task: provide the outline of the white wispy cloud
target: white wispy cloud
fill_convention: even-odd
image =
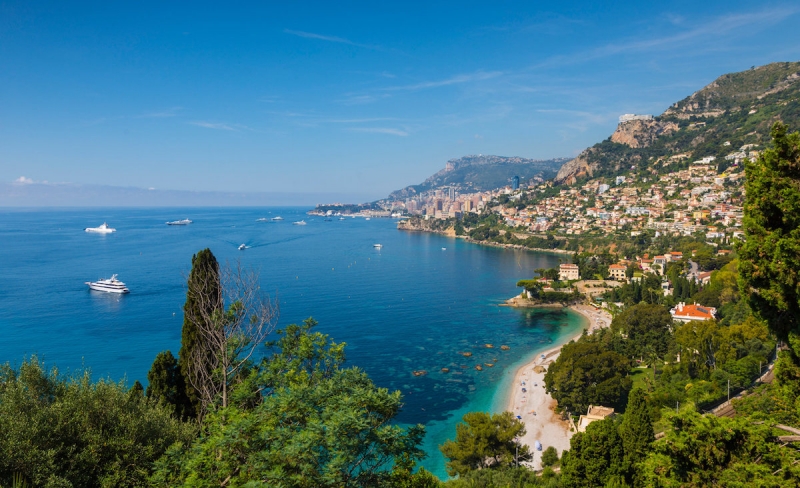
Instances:
[[[300,31],[289,29],[284,29],[284,33],[304,38],[324,41],[349,45],[356,47],[373,50],[381,50],[381,47],[372,45],[357,43],[343,37],[323,35],[304,31]]]
[[[217,123],[202,121],[193,121],[188,123],[189,124],[204,128],[229,131],[234,131],[238,130],[237,128],[228,124],[222,123]]]
[[[375,122],[392,121],[398,120],[397,118],[391,117],[373,117],[371,118],[365,118],[343,119],[334,119],[336,118],[322,120],[322,122],[332,123],[337,124],[365,123]]]
[[[729,14],[696,23],[694,27],[689,27],[672,35],[647,38],[636,37],[623,42],[610,43],[587,51],[564,55],[553,56],[529,68],[538,69],[568,64],[575,64],[596,59],[629,53],[642,53],[663,50],[676,49],[690,44],[696,52],[698,48],[697,44],[705,39],[719,40],[732,34],[750,34],[778,23],[800,12],[800,6],[769,8],[760,11]],[[672,26],[681,26],[689,24],[683,19],[673,18],[668,19]]]
[[[144,114],[139,117],[143,118],[164,118],[173,117],[177,116],[182,109],[182,107],[172,107],[167,109],[159,111],[151,112]]]
[[[396,86],[384,88],[385,91],[409,91],[427,89],[440,87],[486,80],[499,77],[504,73],[500,71],[476,71],[478,72],[467,74],[460,74],[442,80],[430,81],[425,81],[413,84],[407,85]]]
[[[373,103],[379,100],[389,97],[391,95],[385,94],[376,95],[370,94],[347,94],[342,98],[334,101],[346,105],[361,105],[366,104]]]
[[[37,183],[32,179],[24,176],[20,176],[19,178],[13,181],[14,184],[21,185],[27,185]]]
[[[362,128],[352,128],[344,129],[350,131],[355,132],[374,133],[391,135],[398,136],[409,136],[409,131],[393,128],[364,127]]]

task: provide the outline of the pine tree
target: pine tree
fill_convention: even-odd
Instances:
[[[223,301],[220,280],[219,264],[209,248],[200,251],[192,257],[192,266],[187,285],[187,296],[184,308],[184,319],[182,331],[181,347],[178,362],[180,373],[185,379],[185,391],[193,412],[200,412],[200,399],[198,393],[189,380],[193,374],[193,369],[196,365],[196,357],[201,354],[205,346],[200,339],[198,324],[209,321],[223,312]]]

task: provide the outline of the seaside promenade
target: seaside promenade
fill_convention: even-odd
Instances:
[[[563,344],[536,355],[533,360],[519,368],[515,373],[509,391],[507,410],[520,417],[525,425],[526,433],[521,440],[522,444],[528,445],[533,455],[533,461],[528,465],[536,469],[542,469],[541,460],[542,452],[535,450],[535,442],[539,440],[544,450],[553,445],[560,454],[570,448],[570,439],[574,433],[570,429],[570,424],[553,411],[558,404],[545,390],[544,377],[547,367],[558,358]],[[586,305],[574,305],[569,308],[587,318],[589,332],[609,326],[612,318],[608,312]],[[580,334],[571,339],[575,340],[579,338]]]

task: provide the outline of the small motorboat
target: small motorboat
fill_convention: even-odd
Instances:
[[[242,243],[244,244],[241,244],[238,248],[238,250],[245,250],[247,248],[246,244]]]
[[[173,226],[187,225],[192,223],[192,220],[191,220],[187,218],[187,219],[172,221],[166,222],[166,225],[175,225]]]
[[[293,222],[293,225],[307,225],[305,221],[303,220],[299,220],[301,221],[297,221]]]
[[[116,229],[109,227],[107,223],[104,222],[103,224],[97,227],[85,228],[85,232],[92,233],[99,233],[104,234],[116,232]]]
[[[374,244],[373,243],[373,247],[377,249],[381,249],[382,248],[382,244],[378,243]]]

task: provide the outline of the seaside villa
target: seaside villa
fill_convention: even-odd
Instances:
[[[686,323],[686,322],[695,321],[714,320],[716,311],[715,307],[705,307],[697,304],[691,305],[687,305],[683,302],[680,302],[676,307],[670,310],[670,313],[674,320]]]
[[[622,281],[626,280],[626,275],[627,267],[621,264],[613,264],[609,266],[609,274],[613,279],[617,280]]]
[[[560,264],[559,269],[559,281],[567,281],[578,280],[580,279],[578,266],[574,264]]]
[[[585,432],[588,425],[594,421],[603,420],[614,415],[614,408],[590,405],[586,415],[581,415],[576,427],[578,432]]]

